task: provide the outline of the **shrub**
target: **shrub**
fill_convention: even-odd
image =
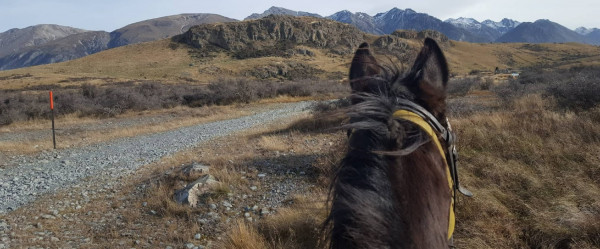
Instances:
[[[588,72],[580,72],[570,79],[553,84],[546,89],[546,95],[554,97],[559,108],[575,110],[583,110],[592,108],[600,104],[600,78]]]
[[[279,95],[298,96],[318,96],[322,95],[339,97],[348,92],[349,87],[345,84],[307,80],[292,82],[258,82],[241,79],[226,79],[213,82],[206,86],[195,86],[187,84],[165,84],[157,82],[123,82],[104,85],[93,85],[85,83],[77,87],[62,88],[56,85],[49,85],[37,88],[33,91],[28,89],[21,91],[8,90],[0,91],[0,125],[7,125],[14,122],[40,118],[49,118],[49,103],[47,91],[40,93],[39,89],[54,88],[55,106],[55,115],[64,115],[77,112],[80,116],[111,117],[129,111],[139,111],[166,108],[170,108],[181,105],[196,107],[211,105],[227,105],[235,103],[249,103],[264,98],[271,98]]]
[[[454,78],[449,81],[447,88],[447,92],[449,95],[456,96],[463,96],[467,94],[471,89],[474,85],[478,83],[478,80],[475,78],[466,77],[468,78]]]

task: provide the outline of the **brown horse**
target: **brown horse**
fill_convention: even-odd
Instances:
[[[330,225],[329,248],[448,248],[454,227],[453,195],[459,185],[454,185],[455,173],[448,165],[454,165],[453,136],[449,128],[445,114],[446,106],[446,88],[449,73],[446,60],[440,48],[434,40],[427,38],[411,70],[403,78],[396,70],[380,66],[369,50],[368,44],[363,43],[356,52],[350,68],[350,77],[353,94],[351,98],[350,124],[346,126],[349,130],[349,148],[337,171],[331,187],[331,209],[326,224]]]

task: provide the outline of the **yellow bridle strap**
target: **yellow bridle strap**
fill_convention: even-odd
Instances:
[[[426,132],[436,145],[438,149],[444,160],[443,160],[446,166],[446,173],[450,191],[451,195],[451,201],[449,217],[448,240],[452,237],[455,227],[454,199],[453,182],[450,172],[449,166],[446,159],[445,151],[442,146],[437,135],[429,123],[420,116],[412,112],[405,110],[399,110],[393,113],[393,117],[396,119],[401,119],[409,121],[419,126],[422,130]]]

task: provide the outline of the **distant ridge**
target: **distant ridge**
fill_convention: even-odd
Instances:
[[[209,23],[228,22],[233,22],[238,20],[215,14],[199,13],[197,14],[184,14],[168,16],[152,19],[142,21],[131,24],[111,32],[111,40],[108,45],[109,48],[119,47],[120,46],[163,39],[186,32],[191,27],[197,25]]]
[[[86,30],[65,26],[50,24],[41,24],[20,29],[14,28],[0,34],[0,56],[6,55],[20,50],[27,47],[37,46],[45,44],[45,43],[71,35],[86,32]]]
[[[374,16],[359,12],[355,14],[348,11],[342,11],[327,17],[334,20],[354,25],[363,31],[374,34],[390,34],[397,30],[413,30],[417,31],[430,30],[434,30],[443,33],[451,39],[460,41],[481,42],[485,42],[485,39],[477,36],[466,30],[444,22],[432,16],[423,13],[419,13],[411,9],[403,9],[394,8],[386,12],[379,13]]]
[[[107,32],[101,31],[92,32],[70,27],[47,24],[33,26],[21,29],[12,29],[0,34],[0,70],[24,67],[70,60],[108,49],[131,44],[158,40],[184,33],[191,27],[202,24],[212,23],[237,22],[237,20],[215,14],[201,13],[197,14],[183,14],[163,17],[137,22],[110,32],[107,39]],[[244,20],[258,19],[272,15],[302,16],[318,18],[325,18],[352,25],[364,32],[377,35],[393,34],[397,30],[420,31],[431,30],[440,32],[452,40],[483,43],[492,42],[524,42],[535,43],[574,42],[600,45],[600,30],[595,28],[588,29],[580,27],[575,32],[548,20],[541,20],[523,23],[505,18],[498,22],[487,20],[480,22],[472,18],[459,18],[443,21],[427,14],[408,9],[393,8],[388,11],[372,16],[362,12],[353,13],[346,10],[324,17],[314,13],[291,10],[273,6],[260,14],[254,13]]]
[[[118,29],[110,33],[103,31],[97,31],[91,32],[80,29],[55,25],[38,25],[24,29],[13,29],[0,34],[0,49],[5,52],[0,54],[0,70],[5,70],[38,65],[66,61],[79,58],[111,48],[132,44],[163,39],[186,32],[192,26],[206,23],[225,22],[232,22],[237,20],[214,14],[198,13],[200,14],[183,14],[163,17],[137,22]]]
[[[79,33],[51,41],[38,46],[26,47],[19,52],[10,54],[6,56],[0,57],[0,70],[16,69],[16,68],[67,61],[79,58],[108,49],[107,45],[110,39],[109,33],[102,31],[91,31],[89,32]]]
[[[543,19],[532,22],[525,22],[516,27],[497,39],[497,42],[516,42],[539,43],[550,43],[557,42],[555,43],[570,42],[589,43],[588,39],[574,31],[567,28],[557,23],[552,22],[548,20]]]
[[[334,14],[330,16],[325,17],[340,22],[350,24],[355,26],[362,31],[368,33],[380,35],[385,33],[376,25],[374,17],[362,12],[353,13],[347,10],[343,10]]]
[[[510,19],[505,18],[500,21],[501,22],[497,22],[487,19],[481,23],[496,30],[502,35],[506,34],[509,31],[521,24],[521,22]]]
[[[267,10],[262,13],[263,14],[254,13],[244,19],[244,20],[248,20],[257,19],[271,15],[280,15],[299,16],[305,16],[316,17],[320,18],[323,17],[318,14],[300,11],[295,11],[280,7],[272,6]]]

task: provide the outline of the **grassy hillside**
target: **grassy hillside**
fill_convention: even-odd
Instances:
[[[352,53],[337,53],[328,48],[308,45],[284,44],[285,48],[271,47],[261,50],[247,48],[255,53],[249,55],[217,48],[209,51],[166,39],[160,41],[131,45],[108,50],[79,59],[67,62],[6,71],[0,71],[0,89],[16,89],[40,85],[57,84],[61,86],[129,81],[156,81],[166,83],[181,83],[202,84],[226,77],[246,78],[256,80],[295,80],[305,78],[344,80]],[[557,44],[478,44],[452,41],[448,41],[444,47],[453,75],[465,75],[471,72],[480,71],[494,72],[496,66],[500,69],[526,70],[532,67],[565,67],[600,64],[600,47],[575,43]],[[395,44],[390,47],[397,50],[375,49],[383,56],[401,56],[406,64],[420,45],[421,39],[407,39],[392,37],[404,47],[399,50]],[[364,35],[363,40],[373,43],[381,37]],[[279,49],[289,54],[281,54]]]

